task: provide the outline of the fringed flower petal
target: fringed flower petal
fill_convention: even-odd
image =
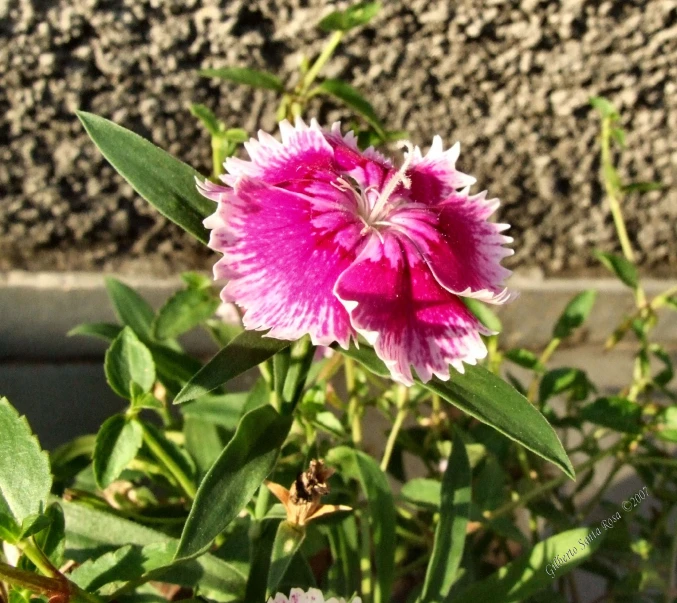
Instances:
[[[412,367],[422,381],[426,382],[435,375],[444,380],[449,379],[449,364],[463,373],[463,362],[474,364],[486,355],[486,348],[479,335],[489,333],[468,310],[458,297],[441,287],[411,241],[399,233],[386,232],[380,237],[373,235],[353,265],[340,276],[335,291],[349,312],[353,326],[374,347],[377,354],[388,367],[395,380],[408,385],[413,383]]]
[[[244,308],[243,323],[246,329],[270,330],[269,336],[281,339],[297,339],[308,333],[316,345],[328,345],[336,341],[346,347],[354,333],[345,310],[332,293],[337,278],[354,260],[359,242],[360,225],[348,211],[337,211],[322,198],[311,198],[301,194],[270,186],[262,182],[245,178],[240,180],[229,203],[229,220],[227,225],[212,232],[229,232],[230,240],[217,248],[225,254],[218,266],[221,271],[221,263],[228,267],[231,280],[222,293],[223,301],[232,301]]]

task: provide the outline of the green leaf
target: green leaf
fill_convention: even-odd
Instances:
[[[75,327],[68,331],[67,336],[74,336],[78,335],[94,337],[106,341],[110,341],[116,338],[122,330],[122,327],[118,325],[109,323],[84,323]]]
[[[6,398],[0,398],[0,515],[8,518],[0,521],[5,527],[13,523],[12,528],[15,532],[28,517],[43,513],[52,483],[48,454],[42,451],[37,438],[33,435],[25,417],[21,417]]]
[[[621,188],[622,192],[626,194],[637,192],[638,193],[644,193],[648,192],[665,190],[667,187],[662,183],[654,181],[649,182],[635,182],[623,185]]]
[[[97,435],[93,458],[93,470],[97,485],[103,489],[118,478],[121,473],[135,457],[141,447],[143,434],[141,426],[136,420],[127,420],[124,415],[114,415],[105,421]]]
[[[486,579],[472,583],[469,587],[453,598],[453,603],[476,603],[486,601],[499,601],[503,603],[522,602],[552,584],[554,577],[561,577],[591,557],[602,542],[603,534],[598,527],[584,527],[567,531],[551,537],[539,543],[530,551],[503,567]],[[553,565],[555,557],[565,561],[557,570]],[[589,542],[587,540],[588,534],[596,531],[601,533]]]
[[[116,279],[109,277],[105,279],[107,291],[116,314],[123,324],[129,326],[139,338],[147,342],[152,340],[152,326],[155,314],[151,306],[135,290]]]
[[[218,136],[224,128],[224,125],[206,105],[200,104],[192,104],[190,107],[190,111],[193,116],[200,120],[200,121],[212,136]]]
[[[462,558],[470,509],[471,495],[471,471],[465,446],[458,434],[454,433],[453,447],[442,481],[440,519],[436,529],[433,549],[427,570],[421,599],[422,603],[443,601],[447,596],[454,581]]]
[[[35,514],[24,519],[21,525],[20,539],[23,540],[49,527],[51,520],[50,518],[43,514]]]
[[[540,372],[547,370],[540,362],[537,356],[529,350],[521,348],[515,348],[505,352],[504,357],[516,364],[524,368]]]
[[[238,144],[248,141],[250,137],[248,132],[246,130],[239,128],[232,128],[225,130],[222,135],[223,138],[231,142]]]
[[[341,467],[342,474],[358,481],[367,499],[374,550],[373,552],[376,568],[376,581],[374,587],[374,603],[386,603],[390,601],[395,569],[395,552],[396,540],[395,536],[396,516],[395,506],[391,490],[386,476],[373,458],[360,451],[344,446],[340,446],[330,450],[327,456],[328,463]]]
[[[181,273],[180,277],[189,289],[205,289],[211,287],[212,281],[211,277],[198,272],[189,271]]]
[[[379,135],[384,135],[383,126],[374,109],[370,103],[354,88],[348,84],[340,80],[334,79],[327,79],[318,85],[314,90],[320,93],[328,94],[338,99],[363,117],[367,122],[371,126],[376,130]]]
[[[272,406],[263,406],[246,414],[239,423],[237,431],[201,483],[182,534],[176,558],[188,558],[198,555],[209,547],[212,541],[237,515],[253,496],[257,489],[272,470],[291,426],[292,418],[280,416]]]
[[[589,380],[585,372],[574,368],[563,367],[546,372],[539,385],[539,400],[542,404],[554,396],[565,392],[570,391],[573,399],[578,400],[584,400],[590,391],[594,390],[594,386]]]
[[[63,510],[59,504],[55,502],[49,505],[45,511],[45,515],[49,520],[49,524],[47,528],[35,535],[35,539],[36,543],[49,559],[54,566],[58,568],[63,566],[65,545],[65,522]]]
[[[286,521],[281,521],[278,527],[273,546],[271,556],[271,562],[268,574],[267,586],[268,596],[275,596],[276,593],[294,556],[299,550],[305,538],[306,532],[305,527],[293,525]]]
[[[199,371],[192,377],[175,398],[174,403],[179,404],[201,397],[239,375],[265,361],[275,354],[291,345],[291,341],[284,341],[266,337],[260,331],[244,331],[221,350]]]
[[[181,411],[186,418],[196,419],[222,426],[229,430],[234,431],[237,427],[238,423],[244,412],[246,403],[249,396],[249,392],[238,392],[218,396],[214,395],[208,395],[181,406]]]
[[[423,386],[478,420],[492,427],[504,435],[522,445],[529,450],[558,466],[570,477],[574,477],[573,467],[556,434],[541,413],[522,395],[500,378],[481,366],[465,365],[465,373],[461,374],[452,369],[450,381],[443,382],[435,377]],[[377,375],[389,377],[390,373],[372,349],[362,344],[358,350],[352,345],[348,350],[338,349],[342,353],[355,359]]]
[[[472,298],[460,297],[461,300],[464,304],[483,325],[489,329],[498,333],[502,331],[502,324],[499,318],[493,311],[489,309],[488,305]]]
[[[613,429],[624,433],[637,434],[641,432],[641,424],[642,408],[637,404],[627,399],[619,397],[604,397],[596,400],[592,403],[582,408],[580,412],[580,416],[582,420]]]
[[[269,73],[248,68],[234,68],[206,69],[198,70],[198,74],[204,77],[217,78],[233,82],[258,88],[273,90],[279,92],[284,92],[284,86],[278,77]]]
[[[73,477],[88,464],[93,454],[96,436],[89,433],[90,435],[80,436],[55,449],[50,455],[52,472],[56,480],[65,481]]]
[[[157,560],[159,553],[166,557],[162,552],[163,544],[171,561],[179,541],[162,533],[106,512],[81,504],[64,501],[62,503],[68,527],[66,537],[67,557],[83,563],[111,549],[131,544],[137,547],[144,547],[146,554],[154,551],[153,558]],[[192,588],[197,585],[204,594],[218,601],[228,602],[242,599],[246,578],[229,563],[217,558],[210,554],[206,554],[198,559],[171,565],[153,578],[166,582]]]
[[[115,393],[128,400],[132,399],[131,382],[137,383],[144,393],[150,391],[155,381],[155,367],[152,355],[148,348],[143,344],[129,327],[125,327],[106,352],[104,366],[107,381]]]
[[[441,483],[436,480],[428,478],[413,478],[404,484],[401,489],[400,494],[402,498],[412,505],[433,510],[439,509],[441,502]]]
[[[104,156],[135,190],[162,214],[202,242],[207,244],[209,236],[201,221],[214,212],[215,204],[201,195],[195,187],[195,179],[204,179],[199,173],[141,137],[105,119],[90,113],[80,111],[76,112],[87,132]]]
[[[174,338],[195,327],[212,316],[220,304],[220,300],[207,289],[187,289],[176,293],[168,299],[158,313],[153,326],[155,338],[161,340]]]
[[[222,451],[230,435],[221,427],[212,422],[193,417],[186,416],[183,429],[186,449],[195,461],[198,478],[198,484],[214,463]]]
[[[658,344],[651,344],[649,349],[652,354],[662,363],[664,368],[653,377],[653,381],[660,387],[665,387],[673,380],[675,374],[671,356],[665,349],[665,348]]]
[[[603,118],[609,118],[615,120],[619,118],[619,113],[610,101],[602,97],[596,97],[594,96],[589,98],[589,103],[600,113]]]
[[[343,11],[336,11],[328,15],[321,20],[319,24],[320,28],[326,31],[347,31],[355,27],[367,24],[379,11],[381,7],[380,2],[360,2]]]
[[[556,324],[553,331],[553,337],[563,339],[571,335],[573,331],[582,325],[589,315],[595,302],[597,294],[596,290],[587,290],[578,294],[568,303]]]
[[[638,287],[638,276],[636,267],[628,260],[624,257],[610,253],[595,251],[594,255],[603,265],[613,273],[626,285],[634,289]]]

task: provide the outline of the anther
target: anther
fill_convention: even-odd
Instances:
[[[400,183],[408,190],[411,186],[411,181],[406,172],[413,159],[413,145],[407,140],[397,141],[398,148],[406,148],[408,153],[401,167],[391,178],[379,196],[373,208],[370,213],[369,220],[371,222],[377,217],[389,199],[392,194]]]

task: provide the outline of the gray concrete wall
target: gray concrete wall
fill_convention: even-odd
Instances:
[[[596,122],[586,103],[590,94],[606,94],[623,112],[623,124],[631,131],[621,167],[628,177],[674,183],[677,160],[677,2],[673,0],[461,0],[457,1],[389,1],[373,25],[348,36],[328,74],[345,78],[367,95],[391,129],[407,128],[414,143],[426,145],[434,133],[462,142],[461,168],[477,176],[481,187],[504,199],[499,219],[512,223],[516,254],[510,262],[513,267],[533,267],[549,275],[590,274],[592,248],[615,249],[613,232],[597,179]],[[231,125],[273,130],[274,94],[202,80],[193,74],[200,67],[234,65],[269,69],[289,79],[303,51],[315,54],[321,47],[323,34],[313,25],[336,4],[315,0],[1,0],[0,5],[0,188],[4,191],[0,216],[0,269],[103,270],[166,275],[187,267],[209,267],[214,257],[161,218],[131,191],[102,159],[72,114],[76,107],[93,111],[136,131],[205,172],[210,168],[210,144],[186,109],[191,101],[206,103]],[[659,277],[677,273],[677,190],[630,197],[626,204],[630,233],[645,272]],[[319,103],[311,108],[324,123],[346,115],[340,107]]]

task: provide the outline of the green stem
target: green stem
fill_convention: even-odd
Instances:
[[[32,538],[23,541],[17,545],[18,547],[43,575],[52,578],[58,577],[60,575],[58,570],[44,553],[35,543]]]
[[[549,491],[562,485],[569,479],[567,475],[563,474],[559,476],[543,483],[493,511],[485,512],[485,518],[491,520],[501,516],[506,515],[521,506],[525,505],[532,500],[538,498]],[[619,451],[627,445],[627,441],[624,439],[607,449],[590,458],[574,468],[576,475],[591,468],[602,459]]]
[[[595,495],[588,503],[583,511],[579,512],[578,516],[579,520],[583,520],[589,513],[595,509],[602,497],[606,492],[609,485],[617,473],[622,468],[623,464],[620,460],[616,460],[614,465]]]
[[[371,556],[370,535],[369,522],[367,516],[366,511],[363,511],[360,520],[361,543],[360,560],[361,582],[361,592],[363,603],[371,603],[372,599],[372,579]]]
[[[343,38],[344,32],[340,31],[335,31],[329,39],[326,46],[301,81],[300,90],[301,95],[305,95],[316,78],[324,66],[331,57],[339,44]]]
[[[64,584],[63,580],[41,576],[34,573],[21,570],[0,561],[0,579],[10,584],[29,589],[33,592],[42,594],[51,595],[64,592]]]
[[[677,525],[674,525],[674,534],[673,534],[670,558],[668,569],[669,573],[668,576],[668,580],[666,585],[665,598],[666,603],[672,603],[674,600],[674,596],[677,591]]]
[[[350,422],[352,434],[352,440],[355,447],[360,448],[362,443],[361,410],[359,400],[356,391],[355,366],[354,362],[351,358],[345,357],[344,367],[345,375],[345,380],[349,398],[348,411],[348,417]]]
[[[407,402],[408,398],[408,388],[403,385],[398,385],[397,406],[398,411],[387,441],[383,457],[380,465],[381,471],[386,472],[398,436],[408,412]]]
[[[629,239],[622,213],[617,195],[617,190],[614,182],[608,177],[607,172],[614,169],[611,153],[610,145],[611,141],[611,122],[609,118],[603,118],[602,123],[601,150],[601,157],[604,171],[603,174],[603,180],[610,209],[624,256],[631,262],[635,261],[634,254]]]
[[[539,363],[543,365],[547,364],[551,357],[558,347],[561,342],[560,338],[554,337],[549,343],[539,358]],[[535,403],[538,392],[538,386],[540,382],[540,374],[535,373],[530,384],[528,389],[527,398],[530,402]]]
[[[148,429],[141,423],[143,430],[143,439],[146,444],[154,456],[176,481],[189,499],[194,500],[197,491],[196,487],[187,475],[183,471],[179,465],[168,455],[160,444],[156,440]]]

